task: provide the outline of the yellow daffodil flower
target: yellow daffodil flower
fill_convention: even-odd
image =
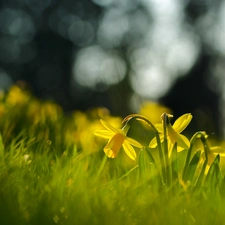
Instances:
[[[191,116],[190,112],[179,117],[172,126],[170,123],[166,124],[167,129],[167,133],[168,145],[169,156],[171,155],[172,149],[175,143],[177,143],[177,148],[178,152],[188,148],[190,147],[190,143],[188,139],[184,135],[180,134],[189,124],[192,118],[192,114]],[[162,143],[164,140],[163,127],[163,123],[162,123],[154,125],[160,134],[160,139]],[[153,138],[149,145],[150,148],[155,148],[157,145],[156,138]]]
[[[103,120],[100,120],[102,124],[106,129],[107,130],[98,130],[94,132],[95,135],[109,140],[107,144],[104,149],[105,154],[110,158],[116,158],[122,146],[124,150],[127,155],[133,160],[137,159],[136,158],[136,153],[132,145],[136,147],[141,148],[143,147],[140,143],[133,139],[129,137],[127,137],[123,129],[117,129],[110,125],[110,124]]]

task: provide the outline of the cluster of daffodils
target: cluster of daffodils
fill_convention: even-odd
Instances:
[[[108,142],[104,148],[105,154],[110,158],[115,158],[118,156],[120,149],[123,149],[129,158],[133,160],[137,159],[135,148],[139,148],[139,156],[137,162],[141,169],[141,158],[145,149],[151,156],[151,162],[155,162],[154,158],[151,154],[151,149],[157,149],[160,166],[156,166],[158,172],[159,178],[163,183],[169,186],[178,180],[182,186],[187,187],[191,179],[194,188],[204,183],[203,175],[210,177],[214,176],[219,177],[220,169],[219,170],[220,157],[225,155],[225,151],[219,146],[210,146],[208,139],[208,135],[203,131],[196,132],[190,140],[185,135],[181,134],[190,123],[192,119],[192,114],[187,113],[179,117],[172,125],[170,121],[173,115],[164,112],[161,116],[161,123],[154,124],[145,116],[138,114],[132,114],[128,116],[122,121],[123,125],[122,129],[118,129],[103,120],[100,120],[105,130],[96,130],[94,134],[102,138],[108,139]],[[155,136],[149,142],[148,146],[143,145],[136,140],[128,136],[128,131],[135,120],[141,121],[150,126]],[[184,167],[178,171],[177,163],[178,157],[178,153],[186,149],[186,154]],[[201,147],[199,144],[196,150],[194,148],[200,140]],[[196,170],[197,171],[196,176],[194,176]],[[196,180],[193,178],[198,176]]]
[[[161,162],[163,167],[169,166],[165,164],[171,156],[174,148],[176,152],[180,152],[186,149],[191,154],[193,148],[194,142],[196,145],[197,140],[201,140],[202,146],[198,148],[201,149],[202,154],[202,161],[207,161],[207,165],[210,166],[217,155],[225,157],[225,151],[219,146],[213,146],[209,147],[207,140],[208,136],[205,132],[196,132],[190,140],[185,136],[181,134],[190,123],[192,119],[192,116],[189,112],[179,117],[172,125],[170,121],[173,115],[164,112],[161,116],[161,123],[154,124],[146,117],[142,115],[138,114],[133,114],[126,117],[123,121],[124,126],[120,130],[114,127],[104,120],[100,120],[105,130],[96,130],[93,134],[102,138],[108,139],[108,142],[104,148],[105,154],[110,158],[116,158],[120,150],[122,148],[130,159],[135,160],[137,159],[137,155],[134,147],[141,149],[147,148],[151,149],[158,148],[160,158],[165,158]],[[140,143],[134,139],[127,136],[128,131],[131,126],[134,120],[141,121],[148,124],[154,131],[155,137],[149,141],[149,145],[145,146]]]
[[[173,115],[163,113],[161,117],[162,119],[162,123],[158,123],[154,125],[145,117],[137,114],[131,115],[125,118],[123,122],[125,123],[122,129],[117,129],[112,126],[104,120],[100,120],[102,124],[107,130],[98,130],[93,133],[98,136],[109,140],[107,144],[104,149],[106,155],[111,158],[115,158],[118,154],[119,151],[122,147],[125,152],[132,160],[136,160],[136,152],[132,146],[142,149],[144,146],[137,141],[127,136],[127,129],[129,122],[133,119],[141,120],[148,123],[155,130],[157,135],[159,135],[160,143],[162,143],[166,137],[168,142],[168,146],[169,156],[171,155],[172,149],[176,142],[177,145],[177,151],[181,151],[190,147],[190,142],[187,137],[181,134],[180,133],[188,126],[192,119],[192,115],[189,113],[183,115],[177,119],[172,126],[169,120],[165,121],[164,118],[171,118]],[[158,143],[157,144],[157,139],[155,136],[150,142],[148,147],[153,148],[157,147]],[[166,128],[166,134],[164,131],[164,123]]]

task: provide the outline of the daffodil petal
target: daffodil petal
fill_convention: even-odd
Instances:
[[[185,114],[181,116],[177,119],[173,125],[173,129],[178,133],[181,133],[188,125],[191,121],[192,119],[192,115],[190,113],[186,113],[188,114]]]
[[[211,152],[214,154],[221,154],[219,155],[224,157],[225,155],[225,150],[220,147],[222,146],[213,146],[215,147],[210,147]]]
[[[177,146],[177,152],[180,152],[184,150],[184,148],[180,146]]]
[[[154,125],[156,129],[157,129],[159,133],[163,133],[163,123],[159,123]]]
[[[118,133],[119,131],[119,130],[115,128],[107,122],[101,119],[100,120],[100,121],[102,124],[106,129],[115,133]]]
[[[134,149],[130,144],[128,144],[130,143],[125,140],[123,144],[123,148],[125,152],[128,156],[130,158],[133,160],[136,160],[136,153]]]
[[[177,138],[179,138],[178,135],[178,134],[173,128],[170,123],[169,125],[168,123],[167,127],[168,137],[172,143],[172,144],[176,144],[174,143],[177,142]]]
[[[129,137],[127,137],[125,138],[127,142],[128,142],[132,145],[139,148],[143,148],[143,145],[142,145],[137,141]]]
[[[179,146],[183,148],[189,148],[190,144],[189,140],[183,135],[180,134],[176,132],[170,124],[167,126],[168,136],[169,141],[173,142],[171,143],[173,144],[177,143],[178,145]]]
[[[95,135],[106,139],[110,139],[115,133],[111,131],[105,130],[98,130],[94,131],[94,133]]]
[[[154,148],[158,145],[157,144],[156,138],[153,138],[150,143],[149,146],[150,148]]]
[[[175,145],[170,141],[168,141],[168,152],[169,158],[171,156],[173,147]]]
[[[178,135],[177,138],[177,142],[178,146],[182,147],[184,149],[188,149],[190,147],[190,143],[187,137],[181,134],[176,134]]]
[[[156,138],[153,138],[150,143],[149,146],[151,148],[155,148],[157,146],[157,142]],[[160,135],[160,142],[162,143],[164,139],[164,136],[162,135]]]

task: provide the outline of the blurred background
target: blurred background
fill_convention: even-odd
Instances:
[[[14,83],[21,85],[26,84],[33,94],[42,99],[52,100],[61,105],[64,110],[69,113],[74,110],[85,110],[95,107],[107,107],[113,115],[125,116],[130,113],[137,112],[144,101],[158,102],[172,109],[173,114],[177,117],[184,113],[191,112],[194,116],[193,127],[219,137],[225,138],[225,40],[225,1],[220,0],[89,0],[0,0],[0,90],[5,92]]]

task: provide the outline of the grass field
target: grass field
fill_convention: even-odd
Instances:
[[[130,225],[157,224],[180,224],[184,225],[199,224],[205,225],[210,224],[225,224],[225,194],[224,143],[209,139],[206,133],[197,131],[189,137],[183,137],[179,134],[191,121],[190,113],[170,124],[170,110],[162,106],[148,103],[140,111],[138,115],[132,115],[125,119],[125,123],[121,123],[123,118],[114,117],[105,109],[93,109],[84,113],[76,111],[66,116],[58,105],[51,102],[40,101],[25,91],[14,85],[8,93],[2,93],[0,99],[0,225],[44,225],[59,224],[63,225],[84,224]],[[96,130],[105,130],[99,119],[111,124],[118,132],[107,150],[107,140],[95,135]],[[133,137],[143,148],[134,147],[136,156],[129,147],[126,152],[119,148],[126,141],[131,141],[126,136]],[[111,133],[105,131],[104,135],[108,137]],[[161,119],[160,117],[163,112],[167,112]],[[162,128],[155,124],[162,123]],[[123,124],[125,128],[121,130]]]

